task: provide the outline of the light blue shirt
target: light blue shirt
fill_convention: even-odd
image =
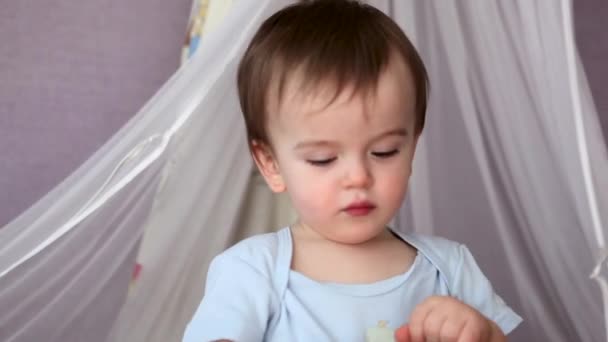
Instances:
[[[392,341],[393,331],[406,323],[414,307],[428,297],[434,295],[447,295],[452,296],[472,306],[494,322],[507,334],[523,320],[510,309],[496,293],[477,265],[472,255],[465,246],[442,238],[413,234],[396,234],[418,250],[414,263],[407,272],[388,279],[369,284],[350,284],[320,283],[290,269],[292,254],[292,240],[290,228],[285,228],[276,233],[260,235],[244,240],[218,256],[211,263],[208,274],[204,298],[186,329],[183,342],[203,342],[224,339],[241,342],[328,341],[356,341],[377,342]]]

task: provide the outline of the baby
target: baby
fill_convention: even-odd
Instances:
[[[271,190],[275,192],[287,192],[298,215],[296,223],[275,233],[256,236],[242,241],[215,258],[209,268],[204,298],[187,328],[183,342],[219,341],[414,341],[500,341],[522,321],[497,295],[465,246],[437,237],[400,233],[387,226],[403,202],[411,172],[416,145],[424,126],[428,87],[426,70],[417,52],[398,25],[380,11],[357,1],[337,0],[304,1],[285,8],[266,20],[253,38],[239,66],[238,90],[252,156]]]

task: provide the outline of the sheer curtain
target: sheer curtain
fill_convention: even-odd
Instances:
[[[603,318],[602,296],[597,285],[589,276],[600,257],[608,211],[608,162],[605,145],[584,75],[571,41],[572,30],[569,3],[556,1],[477,1],[455,2],[431,1],[379,1],[413,38],[428,66],[432,87],[428,121],[414,168],[409,204],[403,207],[398,219],[401,229],[429,231],[468,243],[497,287],[524,316],[525,324],[514,334],[514,340],[555,341],[606,341]]]
[[[70,177],[18,218],[0,230],[0,315],[0,340],[13,342],[48,341],[177,341],[202,292],[205,269],[210,257],[229,245],[240,233],[235,227],[246,193],[251,172],[251,162],[246,147],[234,84],[236,66],[245,45],[262,19],[286,3],[281,1],[242,0],[212,34],[205,36],[200,45],[200,53],[176,73],[135,117]],[[127,295],[127,289],[140,243],[139,261],[143,266],[140,277]]]
[[[248,40],[261,21],[287,3],[280,1],[256,1],[236,2],[227,12],[227,16],[212,30],[203,32],[200,44],[190,63],[200,64],[200,69],[187,71],[199,77],[209,72],[218,75],[187,123],[174,137],[174,144],[167,149],[168,162],[149,218],[145,226],[145,233],[137,261],[143,266],[141,276],[132,288],[107,341],[180,341],[185,327],[202,298],[207,267],[212,258],[237,241],[245,237],[273,230],[276,225],[291,218],[290,212],[280,200],[272,195],[257,173],[253,172],[252,163],[248,150],[235,85],[237,64]],[[215,3],[210,2],[208,7],[213,8]]]
[[[400,229],[436,233],[468,244],[499,291],[527,320],[513,337],[513,341],[605,341],[600,289],[589,277],[601,254],[598,237],[605,232],[598,222],[608,223],[608,164],[606,152],[584,77],[573,50],[568,48],[568,7],[557,1],[461,1],[376,0],[371,2],[391,14],[414,40],[429,68],[432,90],[427,126],[417,153],[409,197],[395,221]],[[184,328],[202,295],[206,267],[212,257],[239,238],[277,227],[293,217],[285,199],[273,197],[253,171],[244,136],[234,85],[235,68],[245,45],[263,18],[291,1],[267,0],[237,0],[224,21],[211,33],[202,37],[198,53],[174,75],[137,115],[75,173],[17,219],[0,231],[0,341],[179,341]],[[138,280],[127,293],[135,258],[143,266]]]

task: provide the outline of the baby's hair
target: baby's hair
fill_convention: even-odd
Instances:
[[[294,4],[279,11],[266,20],[255,34],[240,63],[237,76],[240,104],[245,120],[250,147],[253,142],[270,145],[267,128],[269,92],[275,89],[280,103],[286,82],[297,73],[303,91],[312,90],[327,80],[333,83],[334,99],[348,86],[353,86],[353,93],[375,91],[381,73],[386,69],[392,54],[402,58],[412,74],[416,97],[415,133],[420,134],[424,126],[428,89],[428,76],[423,63],[415,48],[397,24],[380,10],[357,1],[349,0],[309,0]]]

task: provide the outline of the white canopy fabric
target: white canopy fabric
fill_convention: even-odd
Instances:
[[[589,90],[573,44],[569,2],[522,1],[502,2],[451,2],[429,1],[409,6],[405,3],[394,2],[395,17],[407,27],[409,21],[417,45],[430,69],[432,89],[428,128],[424,135],[426,147],[423,151],[427,169],[422,171],[425,189],[413,193],[413,209],[421,202],[437,233],[447,235],[460,225],[460,231],[473,235],[489,228],[503,251],[502,258],[485,265],[502,269],[494,278],[504,278],[519,298],[522,312],[529,330],[528,340],[573,341],[605,341],[600,291],[589,276],[605,246],[603,222],[608,222],[608,158]],[[459,187],[453,183],[468,179],[472,173],[476,178],[463,193],[450,195],[450,189]],[[445,207],[448,202],[453,205],[464,198],[468,202],[469,212],[455,212]],[[465,219],[445,215],[468,215],[479,210],[487,213],[485,218]],[[489,242],[472,237],[469,241],[473,248]],[[418,229],[421,223],[414,220],[414,228]]]
[[[515,334],[519,340],[558,341],[602,341],[606,336],[600,287],[588,277],[598,265],[598,280],[605,279],[599,259],[605,255],[605,225],[608,220],[608,157],[589,90],[573,44],[569,2],[550,1],[466,2],[375,0],[369,2],[390,14],[414,41],[429,69],[432,87],[427,125],[417,154],[408,199],[394,222],[398,229],[440,234],[468,244],[499,290],[503,291],[527,322]],[[206,269],[212,257],[242,237],[279,228],[294,218],[285,197],[273,197],[252,169],[236,94],[235,74],[238,61],[250,37],[263,19],[291,1],[267,0],[235,0],[225,19],[201,39],[198,51],[119,132],[64,182],[0,231],[0,341],[179,341],[184,328],[202,296]],[[129,291],[129,283],[135,261],[142,266],[141,273]]]

